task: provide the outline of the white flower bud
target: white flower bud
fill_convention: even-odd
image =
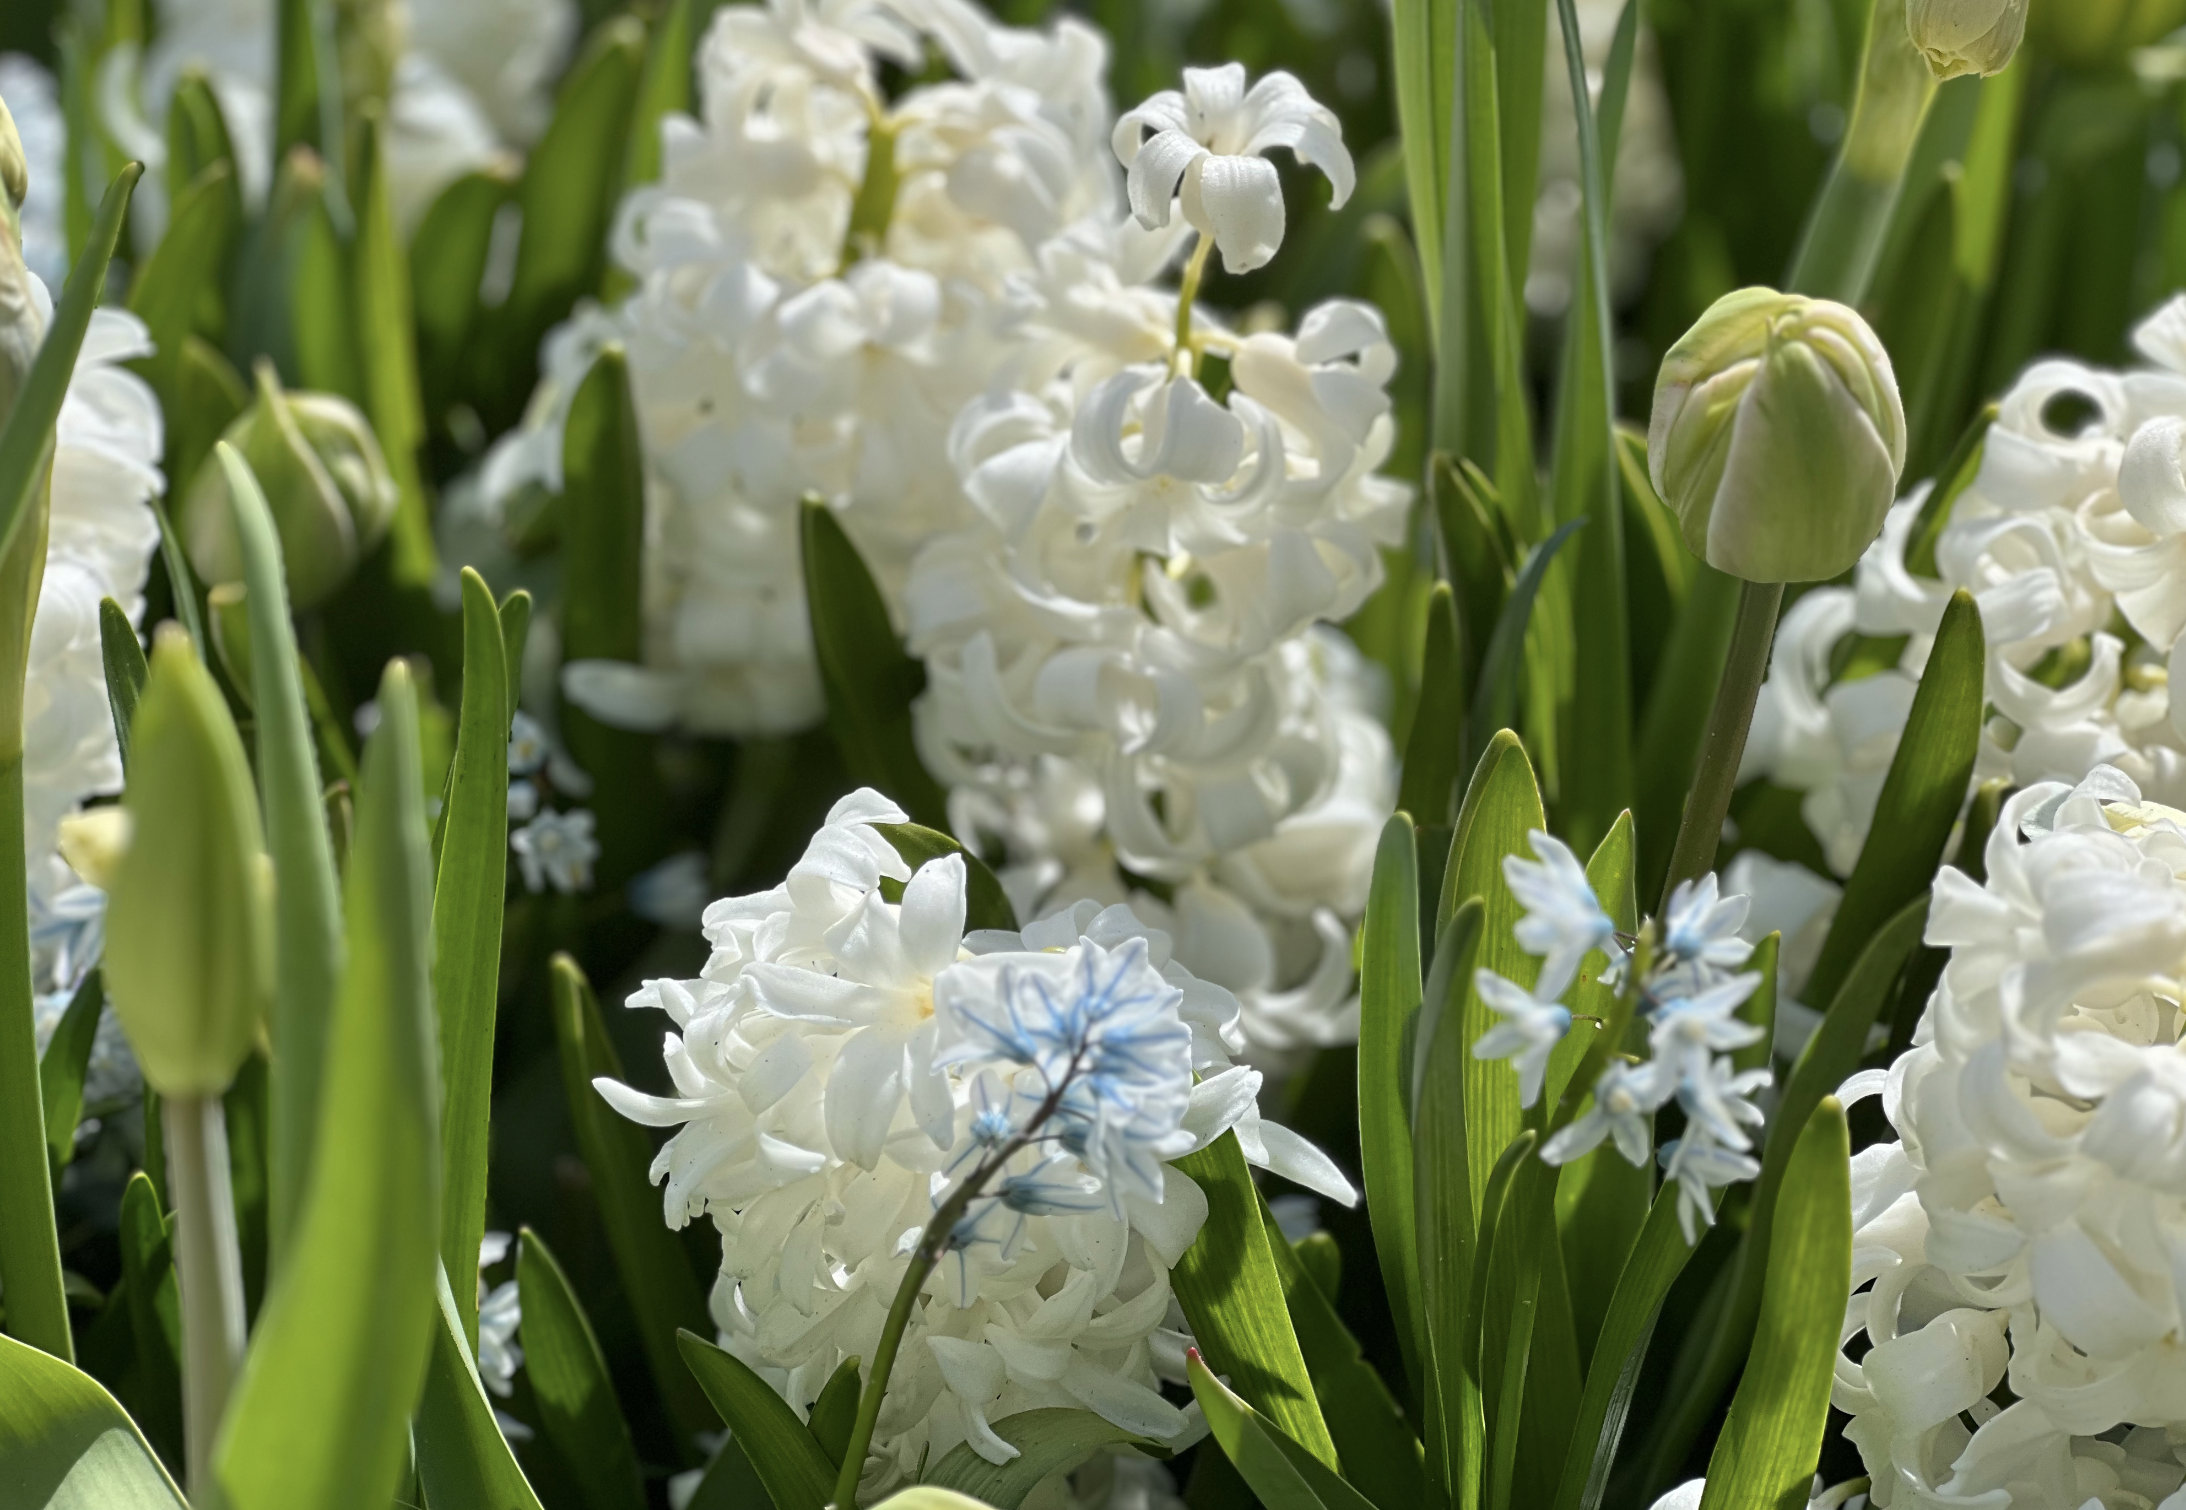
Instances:
[[[1907,22],[1910,38],[1937,79],[1944,80],[1966,74],[1995,75],[2009,65],[2021,44],[2029,9],[2029,0],[1908,0]]]
[[[285,392],[269,363],[257,365],[258,398],[221,437],[240,451],[263,488],[279,535],[291,601],[298,609],[316,606],[334,593],[387,532],[396,504],[396,490],[368,421],[350,402],[331,394]],[[179,525],[195,569],[212,584],[241,578],[240,553],[225,474],[216,457],[208,455],[184,498]]]
[[[1677,513],[1688,549],[1722,571],[1755,582],[1826,580],[1849,569],[1879,534],[1904,464],[1907,428],[1889,356],[1863,318],[1844,305],[1750,287],[1719,299],[1666,356],[1659,374],[1649,434],[1650,471],[1657,490]]]

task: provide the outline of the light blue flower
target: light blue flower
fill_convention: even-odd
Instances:
[[[1554,1166],[1568,1164],[1590,1152],[1606,1138],[1612,1138],[1620,1154],[1634,1166],[1645,1167],[1652,1138],[1650,1117],[1669,1099],[1676,1086],[1657,1063],[1636,1064],[1614,1059],[1604,1070],[1594,1086],[1593,1103],[1587,1113],[1554,1135],[1543,1149],[1543,1159]]]
[[[1760,984],[1761,975],[1750,972],[1720,980],[1695,994],[1661,1001],[1653,1015],[1650,1045],[1656,1057],[1668,1065],[1681,1083],[1691,1073],[1704,1070],[1713,1054],[1752,1045],[1763,1036],[1763,1028],[1734,1015]]]
[[[1485,1003],[1504,1018],[1473,1045],[1472,1055],[1479,1060],[1511,1059],[1519,1076],[1522,1106],[1531,1107],[1540,1096],[1550,1056],[1571,1025],[1571,1013],[1551,998],[1543,999],[1538,988],[1532,993],[1490,970],[1478,969],[1474,977],[1475,988]]]
[[[510,774],[521,777],[534,775],[545,767],[552,751],[551,741],[543,726],[529,714],[519,710],[512,717],[507,753]]]
[[[1527,912],[1514,926],[1513,935],[1521,946],[1544,961],[1536,992],[1545,1000],[1559,999],[1574,980],[1587,954],[1596,949],[1613,950],[1617,930],[1594,894],[1583,867],[1568,846],[1544,832],[1533,831],[1527,836],[1539,862],[1509,854],[1502,863],[1507,886]]]
[[[1689,1130],[1687,1136],[1665,1145],[1658,1156],[1666,1178],[1678,1186],[1678,1217],[1688,1246],[1696,1242],[1699,1228],[1713,1225],[1715,1212],[1714,1189],[1755,1178],[1760,1172],[1760,1164],[1749,1155],[1717,1145],[1704,1131]]]
[[[1703,1128],[1715,1142],[1744,1153],[1753,1146],[1745,1128],[1763,1126],[1763,1114],[1748,1098],[1771,1083],[1773,1076],[1766,1067],[1740,1071],[1729,1057],[1715,1057],[1687,1067],[1679,1082],[1677,1096],[1691,1126]]]
[[[1738,936],[1749,912],[1750,898],[1742,894],[1719,897],[1717,876],[1712,872],[1692,881],[1683,882],[1675,889],[1660,922],[1660,956],[1656,965],[1662,977],[1682,979],[1688,991],[1700,991],[1729,972],[1741,968],[1752,955],[1753,945]]]
[[[589,810],[577,809],[562,813],[546,811],[510,835],[510,844],[517,856],[527,890],[536,893],[551,887],[561,893],[579,893],[592,888],[592,868],[601,851],[594,835],[594,816]]]

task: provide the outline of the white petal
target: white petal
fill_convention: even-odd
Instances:
[[[680,712],[685,678],[623,661],[586,659],[565,663],[560,674],[563,695],[583,711],[614,727],[651,732],[662,731],[674,725]]]
[[[1191,164],[1207,155],[1207,149],[1181,131],[1164,130],[1145,142],[1130,162],[1126,187],[1130,207],[1139,224],[1150,230],[1169,224],[1172,203]]]
[[[869,1170],[876,1167],[903,1090],[903,1038],[886,1026],[862,1028],[844,1044],[828,1077],[825,1105],[827,1135],[839,1156]]]
[[[1357,1206],[1359,1192],[1332,1159],[1314,1143],[1287,1127],[1262,1119],[1259,1133],[1268,1156],[1264,1167],[1276,1174],[1339,1203],[1347,1208]]]
[[[1210,155],[1197,162],[1184,179],[1182,207],[1186,217],[1195,227],[1214,236],[1226,270],[1235,275],[1266,265],[1282,242],[1285,226],[1285,210],[1279,178],[1273,164],[1259,157],[1218,157]]]
[[[929,981],[957,957],[965,925],[967,872],[962,855],[950,854],[921,866],[904,888],[899,923],[902,950],[909,967],[920,977]]]

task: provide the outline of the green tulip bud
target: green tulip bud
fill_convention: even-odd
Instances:
[[[8,238],[20,246],[20,212],[28,193],[28,164],[18,131],[4,100],[0,100],[0,226],[5,226]]]
[[[2031,24],[2038,45],[2067,64],[2082,68],[2101,68],[2121,62],[2134,50],[2156,41],[2186,22],[2186,0],[2035,0]]]
[[[221,437],[238,449],[264,489],[280,541],[291,599],[297,608],[313,607],[330,597],[387,532],[396,504],[396,488],[368,421],[351,403],[331,394],[284,391],[270,363],[261,360],[256,369],[257,397]],[[241,559],[225,473],[211,455],[201,464],[184,500],[179,525],[193,565],[208,582],[219,583],[241,579]]]
[[[1861,316],[1844,305],[1751,287],[1719,299],[1665,357],[1658,379],[1648,441],[1651,476],[1660,495],[1677,512],[1688,549],[1720,570],[1754,582],[1824,580],[1848,570],[1880,532],[1905,460],[1906,424],[1888,354]]]
[[[184,633],[170,624],[158,634],[132,728],[132,756],[124,799],[129,829],[125,849],[112,862],[104,968],[107,991],[148,1081],[163,1097],[213,1097],[226,1090],[257,1040],[272,984],[271,869],[264,850],[257,799],[241,741],[221,694]]]
[[[2026,25],[2030,0],[1908,0],[1907,21],[1910,38],[1939,81],[1967,74],[1995,75],[2007,67],[2018,50]]]

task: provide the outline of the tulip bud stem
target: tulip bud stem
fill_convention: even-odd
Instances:
[[[1782,583],[1743,582],[1729,651],[1701,745],[1698,767],[1686,802],[1663,892],[1662,909],[1680,882],[1696,879],[1712,869],[1761,687],[1765,678],[1784,589]]]
[[[212,1454],[230,1388],[242,1360],[245,1343],[245,1312],[238,1237],[233,1200],[224,1106],[219,1096],[165,1096],[160,1103],[175,1216],[173,1247],[182,1317],[184,1423],[190,1499],[200,1503],[212,1483]]]

